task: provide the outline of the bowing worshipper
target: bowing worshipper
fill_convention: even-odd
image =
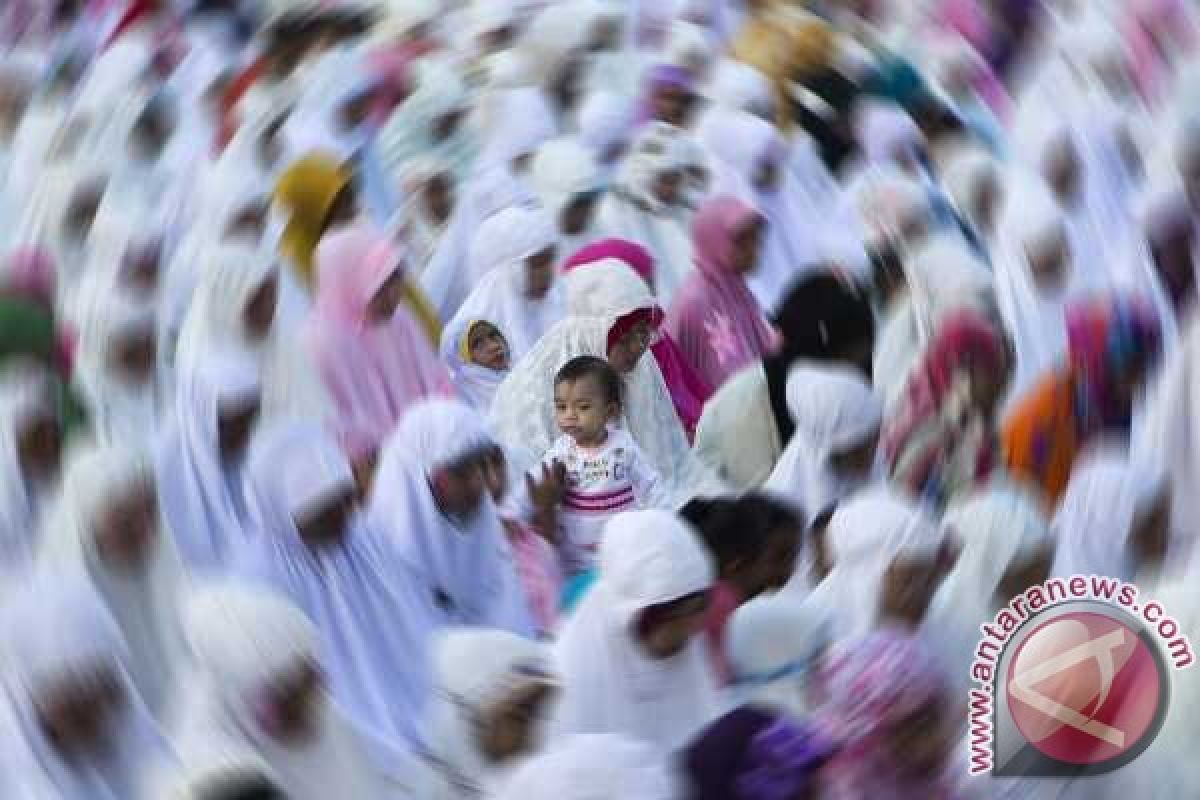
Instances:
[[[695,271],[684,282],[672,301],[665,322],[666,330],[680,346],[687,361],[707,385],[719,389],[727,379],[750,363],[770,354],[774,348],[775,337],[746,281],[760,267],[762,250],[769,223],[755,210],[733,196],[722,195],[704,202],[692,221]]]
[[[613,236],[633,241],[645,247],[656,256],[655,295],[663,305],[669,307],[675,293],[692,270],[693,257],[688,224],[689,215],[684,202],[685,171],[689,158],[685,132],[664,123],[651,123],[638,134],[618,171],[612,188],[601,201],[598,213],[598,225]]]
[[[794,719],[783,713],[769,711],[751,706],[744,706],[733,710],[714,722],[689,744],[682,755],[688,787],[684,797],[688,800],[763,800],[770,798],[809,800],[821,796],[822,770],[838,752],[838,744],[814,722]]]
[[[654,748],[634,738],[611,734],[580,734],[558,739],[517,771],[496,796],[497,800],[588,800],[597,796],[633,798],[640,800],[668,800],[674,797],[674,778],[668,760]]]
[[[566,312],[566,290],[556,275],[561,254],[552,216],[539,206],[515,206],[501,211],[485,220],[476,234],[470,250],[469,266],[474,287],[456,313],[455,318],[484,320],[496,328],[508,344],[513,362],[519,361]]]
[[[599,579],[564,625],[555,646],[556,663],[563,682],[563,693],[554,720],[555,736],[577,733],[607,733],[637,738],[664,751],[680,747],[720,714],[715,683],[699,637],[707,596],[714,579],[712,563],[689,527],[664,511],[638,511],[616,516],[608,525],[601,548]]]
[[[668,331],[659,329],[657,340],[649,347],[662,374],[676,410],[691,444],[704,404],[713,391],[689,364]],[[655,289],[655,258],[648,250],[635,242],[616,238],[601,240],[580,250],[568,259],[561,269],[564,275],[572,270],[594,264],[601,264],[610,259],[620,261],[635,271],[653,293]]]
[[[52,377],[37,363],[13,361],[0,368],[0,439],[3,445],[4,473],[2,516],[3,529],[0,533],[0,572],[6,585],[28,571],[39,547],[38,534],[59,480],[65,431],[62,410],[57,401]]]
[[[276,786],[281,796],[303,800],[347,793],[363,797],[401,797],[411,775],[392,778],[371,765],[366,748],[328,692],[323,669],[329,666],[328,641],[323,641],[317,624],[282,596],[270,590],[228,579],[200,585],[186,598],[185,627],[192,656],[191,666],[177,685],[178,706],[172,734],[183,759],[211,758],[214,752],[248,752],[258,763],[256,771]]]
[[[1160,326],[1150,306],[1133,296],[1101,295],[1070,307],[1066,316],[1068,351],[1066,362],[1048,372],[1035,387],[1018,400],[1004,422],[1001,435],[1008,472],[1040,489],[1049,507],[1057,505],[1067,487],[1078,454],[1100,434],[1128,435],[1131,417],[1140,388],[1160,355]]]
[[[385,445],[378,474],[367,508],[367,526],[389,536],[396,553],[408,571],[420,576],[411,588],[435,607],[440,624],[485,625],[531,636],[533,628],[528,602],[517,575],[514,558],[491,495],[497,445],[478,415],[463,405],[450,400],[430,399],[413,407]]]
[[[434,646],[437,693],[428,711],[429,745],[421,764],[427,773],[421,796],[434,800],[485,797],[545,746],[544,723],[546,710],[552,707],[558,688],[546,646],[502,631],[468,627],[453,629],[440,634]]]
[[[625,263],[610,261],[570,273],[567,277],[568,316],[550,329],[502,383],[494,397],[491,421],[497,437],[509,453],[515,472],[526,473],[559,436],[554,413],[554,377],[565,363],[581,355],[606,359],[622,378],[622,427],[627,430],[661,478],[662,496],[683,501],[713,485],[715,480],[691,454],[682,425],[656,360],[645,357],[663,314],[643,281]]]
[[[177,389],[174,408],[156,452],[157,489],[163,513],[184,564],[195,574],[222,574],[229,566],[231,560],[250,534],[248,501],[244,484],[246,456],[262,413],[262,391],[258,365],[246,354],[236,351],[217,352],[200,361],[190,378]]]
[[[1020,485],[1001,478],[959,499],[949,507],[942,521],[943,527],[955,531],[963,545],[961,555],[935,596],[923,626],[924,633],[956,691],[956,698],[965,698],[970,688],[971,668],[979,642],[979,625],[990,619],[1013,598],[1050,577],[1058,546],[1058,539],[1037,495]]]
[[[451,394],[452,388],[444,367],[438,362],[414,316],[403,307],[406,262],[402,253],[378,231],[366,225],[355,225],[325,239],[317,253],[320,275],[314,308],[305,330],[306,341],[332,403],[330,422],[352,459],[359,465],[374,463],[382,444],[411,405],[425,397]]]
[[[147,453],[123,445],[84,446],[73,452],[66,467],[57,504],[44,523],[39,557],[47,569],[82,573],[105,604],[126,643],[125,668],[146,709],[158,719],[163,720],[178,672],[186,661],[177,599],[186,579],[172,535],[159,510],[153,463]]]
[[[557,229],[559,250],[565,257],[604,237],[603,231],[596,220],[597,208],[605,188],[595,157],[580,141],[573,137],[561,137],[542,144],[530,165],[531,183],[543,206],[550,215]]]
[[[38,574],[7,599],[0,624],[0,752],[4,752],[4,769],[0,774],[0,790],[5,797],[65,800],[124,800],[136,796],[149,770],[174,757],[138,695],[126,668],[126,650],[119,628],[101,600],[83,578],[57,573]]]
[[[428,581],[400,549],[391,531],[366,520],[359,509],[360,490],[348,460],[329,433],[313,422],[278,422],[255,439],[245,468],[253,533],[246,539],[229,572],[239,578],[271,588],[300,609],[320,633],[332,700],[362,739],[376,768],[399,781],[407,778],[412,750],[422,739],[419,720],[431,687],[425,662],[431,633],[449,620],[422,586]]]
[[[787,401],[795,431],[763,487],[810,513],[812,526],[822,529],[840,503],[878,477],[877,451],[883,420],[883,405],[860,373],[846,366],[810,364],[800,362],[790,370],[787,382]]]
[[[822,771],[824,795],[837,800],[871,797],[887,797],[899,800],[957,797],[952,750],[956,728],[948,679],[917,638],[887,629],[847,646],[843,653],[832,656],[820,677],[829,700],[814,722],[840,745],[837,754]]]
[[[757,597],[737,609],[730,619],[726,641],[726,654],[732,672],[728,690],[732,703],[773,711],[795,719],[803,719],[819,708],[822,701],[818,678],[831,643],[831,635],[825,615],[790,591]]]
[[[1001,462],[998,432],[998,416],[1012,369],[1012,355],[1007,343],[992,321],[977,312],[961,311],[941,321],[909,382],[904,396],[889,412],[889,420],[881,443],[892,481],[915,498],[942,508],[953,498],[987,482]]]
[[[804,278],[789,291],[773,321],[780,338],[778,349],[760,362],[752,364],[733,376],[708,402],[697,427],[696,450],[698,458],[734,487],[746,489],[762,485],[769,477],[786,445],[791,441],[795,428],[785,399],[788,370],[799,360],[845,364],[869,375],[876,324],[869,300],[863,293],[835,273],[821,271]]]

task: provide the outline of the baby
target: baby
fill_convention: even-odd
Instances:
[[[561,500],[558,521],[558,542],[565,576],[571,577],[594,568],[604,522],[617,513],[647,507],[659,478],[627,431],[611,426],[621,414],[620,377],[604,359],[582,355],[571,360],[559,370],[554,383],[555,419],[562,433],[542,459],[547,473],[557,475],[561,482]]]

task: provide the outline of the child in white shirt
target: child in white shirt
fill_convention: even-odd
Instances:
[[[562,491],[558,517],[558,542],[565,575],[569,578],[594,568],[603,528],[608,519],[617,513],[648,507],[656,488],[659,477],[628,432],[612,425],[621,414],[620,377],[607,361],[593,356],[582,356],[571,360],[556,375],[554,389],[556,423],[563,434],[557,439],[543,458],[543,466],[562,480]]]

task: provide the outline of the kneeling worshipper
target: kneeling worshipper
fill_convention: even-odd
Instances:
[[[608,522],[600,550],[599,578],[562,629],[554,650],[564,689],[553,727],[555,733],[611,733],[634,737],[665,751],[679,747],[720,714],[716,682],[701,634],[708,594],[714,583],[714,568],[697,535],[676,516],[658,510],[622,513]]]
[[[126,669],[126,648],[119,629],[95,592],[81,578],[40,572],[11,597],[0,615],[0,752],[5,760],[0,775],[0,797],[25,800],[128,800],[135,797],[148,771],[174,757],[142,702]]]
[[[326,646],[314,624],[302,611],[271,590],[235,581],[220,581],[199,585],[186,600],[185,627],[194,662],[177,687],[179,705],[172,735],[185,764],[220,749],[228,752],[249,751],[262,763],[258,771],[291,800],[324,800],[331,797],[378,798],[404,797],[402,785],[373,768],[363,744],[325,689]]]
[[[234,575],[272,588],[297,606],[315,624],[325,647],[323,658],[334,703],[363,738],[376,766],[388,776],[404,779],[412,750],[421,737],[419,720],[430,689],[426,656],[430,634],[444,617],[429,594],[420,590],[424,583],[389,531],[365,523],[357,507],[358,488],[349,462],[329,433],[312,422],[281,422],[264,432],[254,443],[246,468],[253,529],[231,571]]]

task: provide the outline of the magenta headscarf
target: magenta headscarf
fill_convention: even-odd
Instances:
[[[717,389],[735,372],[772,351],[776,342],[775,334],[764,317],[756,300],[733,265],[734,236],[740,227],[760,217],[757,211],[735,197],[721,195],[708,200],[695,215],[692,228],[695,270],[683,284],[667,314],[666,329],[680,345],[686,359],[707,383]]]
[[[1169,34],[1179,48],[1190,53],[1196,45],[1198,34],[1195,17],[1186,0],[1133,0],[1127,4],[1126,17],[1123,24],[1123,32],[1136,84],[1145,101],[1153,105],[1161,99],[1170,68],[1157,37]]]
[[[316,251],[318,278],[314,308],[306,330],[307,341],[334,407],[333,424],[348,454],[355,460],[375,453],[411,404],[430,395],[452,396],[451,382],[417,321],[402,304],[387,322],[374,325],[368,318],[368,306],[373,296],[402,262],[401,254],[388,238],[370,225],[356,225],[326,237]]]
[[[668,333],[660,329],[660,335],[651,350],[670,393],[677,414],[691,442],[705,404],[712,393],[711,387],[690,367],[677,344]],[[628,240],[612,238],[596,242],[581,249],[566,262],[563,268],[563,273],[608,259],[616,259],[626,264],[638,274],[649,286],[653,286],[655,261],[651,253],[639,244]]]

